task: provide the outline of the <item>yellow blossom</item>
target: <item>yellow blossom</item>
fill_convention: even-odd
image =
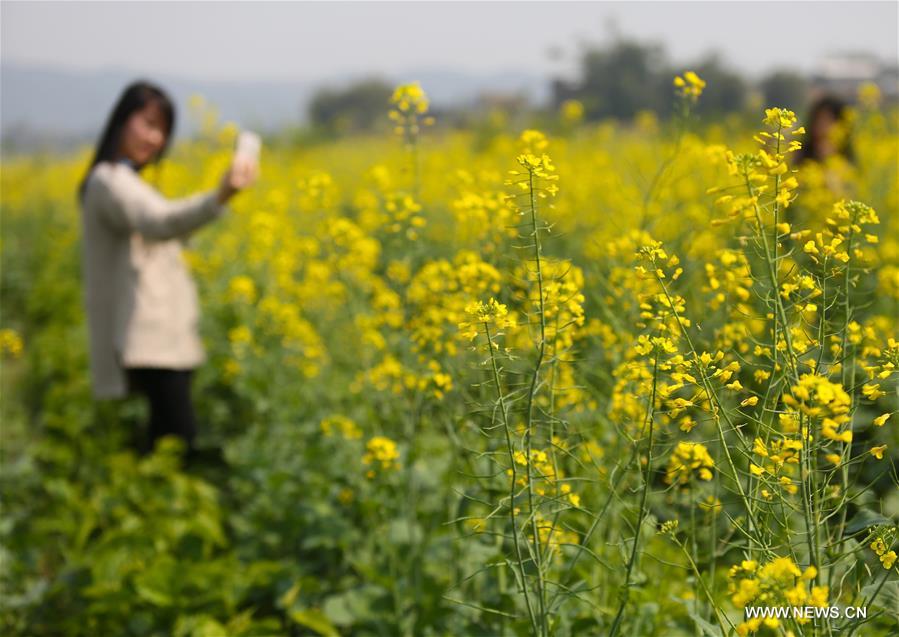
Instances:
[[[873,424],[879,427],[883,426],[886,422],[891,416],[891,413],[886,413],[873,419]]]

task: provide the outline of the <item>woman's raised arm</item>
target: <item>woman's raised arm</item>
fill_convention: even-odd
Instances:
[[[178,199],[167,199],[151,186],[142,180],[131,168],[119,164],[99,163],[89,178],[85,195],[86,204],[96,206],[103,220],[116,230],[123,233],[136,232],[150,239],[165,240],[183,236],[219,216],[225,209],[220,189],[213,190]]]

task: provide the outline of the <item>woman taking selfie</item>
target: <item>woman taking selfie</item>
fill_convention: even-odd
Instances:
[[[151,451],[160,435],[179,435],[186,443],[188,460],[193,457],[196,426],[190,390],[192,371],[206,359],[198,331],[199,310],[195,285],[182,258],[183,240],[199,227],[222,216],[228,199],[255,181],[258,165],[250,158],[237,155],[216,189],[179,199],[167,199],[141,177],[140,172],[149,164],[159,162],[168,147],[175,122],[174,104],[162,90],[146,82],[136,82],[127,87],[112,110],[78,194],[82,212],[83,265],[92,387],[95,399],[118,398],[138,391],[148,398],[150,415],[148,441],[142,452]]]

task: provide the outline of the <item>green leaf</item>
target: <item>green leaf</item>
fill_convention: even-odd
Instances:
[[[321,610],[315,609],[295,609],[290,611],[289,615],[292,620],[297,623],[308,628],[325,637],[340,637],[338,631]]]
[[[171,556],[162,556],[147,569],[136,577],[134,581],[135,590],[139,597],[157,606],[164,607],[174,605],[172,593],[176,587],[177,571],[177,566]]]
[[[688,602],[685,606],[689,615],[696,625],[701,630],[702,634],[708,637],[717,637],[723,632],[698,614],[695,609],[695,603]]]
[[[862,508],[858,512],[847,525],[845,531],[844,535],[853,535],[869,527],[885,524],[892,524],[891,520],[873,511]]]
[[[872,583],[862,588],[861,593],[865,601],[868,605],[884,609],[893,613],[899,613],[899,580],[892,580],[884,583],[873,602],[868,601],[878,588],[879,583]]]
[[[301,587],[300,582],[295,582],[278,600],[278,605],[285,607],[289,607],[293,605],[300,591]]]
[[[381,588],[367,585],[332,596],[326,599],[322,606],[322,610],[335,625],[342,626],[349,626],[355,623],[373,620],[377,614],[376,608],[379,600],[382,596]]]
[[[402,518],[392,520],[389,524],[387,536],[390,542],[395,545],[403,545],[421,541],[422,533],[421,527],[415,523]]]
[[[354,621],[353,613],[350,609],[347,597],[344,595],[335,595],[326,599],[323,608],[328,618],[334,623],[340,626],[350,626]]]
[[[207,615],[179,617],[175,627],[174,637],[213,637],[220,635],[227,634],[227,628],[213,618]]]

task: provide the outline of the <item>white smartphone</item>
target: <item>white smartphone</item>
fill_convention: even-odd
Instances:
[[[235,156],[242,156],[249,159],[258,165],[261,147],[261,140],[258,134],[248,131],[241,131],[238,136],[236,141]]]

